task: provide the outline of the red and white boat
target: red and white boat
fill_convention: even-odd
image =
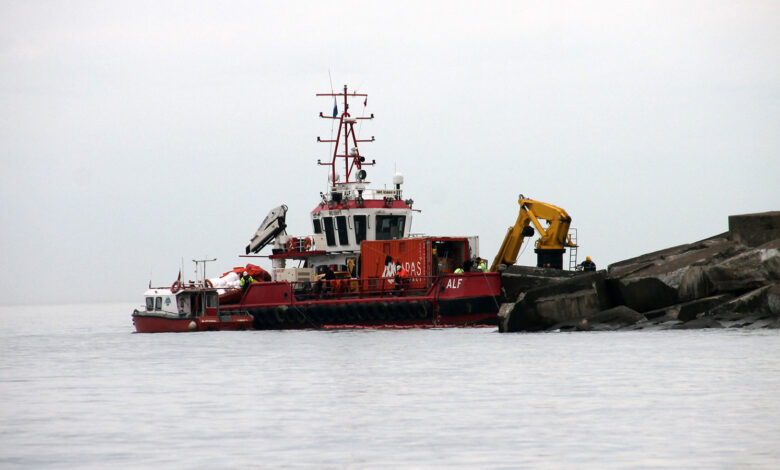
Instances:
[[[351,92],[345,86],[343,92],[316,95],[334,98],[333,116],[320,113],[321,118],[338,120],[338,132],[334,138],[317,140],[335,145],[331,160],[317,163],[329,167],[329,187],[311,213],[312,234],[292,237],[286,233],[286,205],[271,210],[244,251],[248,257],[271,245],[272,280],[254,282],[242,290],[217,291],[225,280],[212,279],[193,289],[203,300],[191,319],[171,318],[170,329],[165,330],[165,323],[148,321],[146,312],[133,313],[137,331],[149,331],[138,324],[154,324],[153,331],[180,331],[208,329],[201,318],[215,318],[224,323],[210,324],[215,329],[232,329],[245,326],[245,318],[251,318],[254,329],[472,326],[495,325],[499,306],[500,282],[499,273],[467,272],[456,274],[455,270],[479,256],[477,236],[444,237],[412,235],[410,231],[414,201],[403,196],[403,175],[395,173],[392,188],[371,188],[366,169],[375,164],[375,160],[368,161],[360,152],[358,145],[375,139],[359,139],[354,125],[375,116],[355,116],[350,112],[349,99],[357,99],[367,103],[367,95]],[[399,279],[395,270],[398,263],[408,272],[408,278]],[[153,298],[156,312],[157,295],[151,288],[146,299]],[[178,295],[161,289],[161,297]],[[342,113],[338,113],[336,99],[342,100]]]
[[[148,289],[144,294],[146,303],[144,307],[135,310],[132,316],[136,331],[140,333],[227,330],[242,330],[251,329],[253,320],[252,316],[238,312],[226,313],[218,313],[218,295],[216,289],[194,284],[183,286],[181,290],[174,292],[169,288],[155,287]]]
[[[195,274],[198,279],[199,266],[203,266],[203,275],[201,280],[185,282],[181,282],[181,276],[169,287],[152,287],[150,282],[148,290],[144,293],[145,305],[133,311],[132,318],[137,332],[142,333],[226,330],[241,330],[252,329],[253,316],[239,313],[227,314],[218,312],[219,298],[219,289],[215,288],[211,280],[205,279],[205,263],[212,260],[194,260],[196,264]],[[225,273],[224,278],[230,273]]]

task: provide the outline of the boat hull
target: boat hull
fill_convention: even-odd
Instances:
[[[220,312],[247,312],[253,316],[253,329],[350,328],[408,328],[482,326],[495,326],[500,305],[499,295],[500,287],[499,275],[493,273],[483,274],[444,275],[429,288],[414,295],[404,291],[391,290],[365,296],[358,292],[338,291],[312,298],[310,294],[296,292],[288,282],[263,283],[252,285],[239,303],[232,305],[220,305]]]
[[[246,330],[252,328],[252,317],[249,315],[236,315],[214,316],[190,317],[177,318],[171,316],[149,315],[136,311],[133,314],[133,321],[137,333],[181,332],[204,331],[235,330]]]
[[[498,273],[461,273],[440,275],[423,284],[416,278],[406,284],[390,284],[390,278],[345,279],[330,283],[319,289],[309,283],[281,281],[252,283],[244,290],[236,291],[240,295],[213,297],[206,303],[203,315],[194,316],[139,310],[133,311],[133,320],[137,333],[256,329],[261,330],[357,328],[419,328],[496,326],[500,303],[500,278]],[[419,282],[422,287],[415,287],[415,282]]]
[[[253,327],[257,329],[330,328],[411,328],[471,326],[495,326],[499,306],[498,299],[493,297],[476,297],[468,299],[458,299],[459,310],[449,310],[446,302],[439,306],[440,312],[436,311],[435,305],[432,301],[422,298],[352,301],[337,301],[258,307],[248,310],[254,318]]]

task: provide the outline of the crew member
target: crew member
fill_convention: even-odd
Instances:
[[[332,286],[332,282],[336,277],[334,272],[329,265],[325,265],[324,270],[321,274],[316,277],[315,289],[315,293],[318,294],[321,292],[328,292]]]
[[[246,291],[251,283],[255,282],[254,278],[245,271],[244,271],[242,276],[240,280],[240,286],[244,292]]]
[[[402,266],[400,262],[396,263],[395,288],[397,290],[404,289],[408,286],[409,280],[409,274],[407,270]]]
[[[485,272],[487,272],[487,269],[486,260],[481,258],[477,258],[478,266],[478,270],[484,273]]]
[[[590,256],[587,256],[585,261],[582,262],[580,266],[581,266],[583,271],[596,271],[596,264],[592,261]]]
[[[336,275],[333,268],[336,266],[334,265],[327,265],[324,278],[326,287],[326,291],[333,292],[335,291],[336,283]]]
[[[465,272],[464,271],[465,262],[464,265],[459,266],[458,268],[454,270],[455,275],[456,274],[460,274]]]

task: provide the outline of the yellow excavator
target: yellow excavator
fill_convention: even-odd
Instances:
[[[490,268],[490,272],[497,272],[501,264],[509,266],[515,263],[519,252],[525,238],[534,235],[534,226],[541,236],[536,242],[537,266],[563,269],[563,255],[566,247],[576,247],[568,233],[571,222],[571,218],[564,209],[550,204],[529,199],[520,194],[518,201],[520,208],[519,214],[514,226],[510,227],[498,253],[495,258]],[[548,227],[543,227],[539,220],[546,220]]]

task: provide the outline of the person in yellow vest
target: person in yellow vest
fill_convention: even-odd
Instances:
[[[481,258],[477,258],[478,266],[478,270],[484,273],[485,272],[487,272],[487,269],[486,260]]]
[[[240,280],[240,286],[244,292],[246,291],[251,283],[255,282],[254,278],[245,271],[244,271],[242,276]]]
[[[453,272],[457,274],[467,272],[471,272],[474,265],[474,260],[470,259],[465,260],[461,266]]]

